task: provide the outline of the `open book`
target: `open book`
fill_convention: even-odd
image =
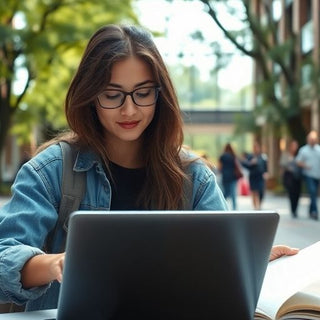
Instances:
[[[265,276],[261,292],[259,298],[254,319],[279,320],[277,319],[286,320],[292,319],[309,320],[320,319],[320,241],[302,250],[297,254],[293,256],[284,256],[269,263]]]

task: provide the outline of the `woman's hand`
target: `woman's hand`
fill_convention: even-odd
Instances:
[[[62,281],[62,276],[64,265],[65,253],[60,253],[62,254],[57,254],[53,255],[55,256],[50,265],[50,272],[52,276],[53,279],[56,280],[61,283]]]
[[[297,253],[298,253],[299,249],[290,247],[285,245],[275,245],[277,246],[273,246],[271,252],[269,259],[269,261],[275,260],[276,259],[282,256],[287,255],[287,256],[294,255]]]
[[[21,282],[23,287],[26,288],[36,287],[40,286],[45,285],[55,280],[62,282],[62,277],[63,269],[64,265],[65,253],[61,253],[59,254],[49,254],[37,255],[28,260],[21,271]]]

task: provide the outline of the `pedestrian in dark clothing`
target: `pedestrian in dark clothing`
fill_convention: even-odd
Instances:
[[[283,171],[282,174],[282,179],[283,185],[287,192],[289,197],[291,213],[292,217],[297,217],[297,209],[301,191],[302,180],[301,179],[301,170],[297,164],[296,158],[299,148],[298,141],[294,140],[289,143],[288,150],[283,152],[280,159],[280,165]]]
[[[227,143],[222,154],[219,159],[219,171],[221,172],[222,182],[222,188],[224,196],[226,199],[230,198],[232,202],[232,206],[233,210],[237,210],[237,200],[236,202],[237,194],[237,181],[241,176],[239,171],[240,165],[235,153],[230,143]]]
[[[267,165],[267,155],[261,152],[261,147],[259,143],[255,141],[253,148],[253,154],[248,154],[247,157],[242,160],[241,163],[244,167],[248,169],[249,173],[249,182],[251,194],[252,196],[253,206],[255,210],[260,210],[262,201],[264,197],[265,187],[265,180],[267,177],[268,166]]]

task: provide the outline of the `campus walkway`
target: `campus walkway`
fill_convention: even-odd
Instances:
[[[279,225],[274,243],[277,244],[286,244],[294,247],[303,248],[317,241],[320,241],[320,220],[318,221],[311,220],[308,215],[309,199],[307,196],[302,196],[299,201],[298,214],[298,218],[294,219],[290,216],[289,201],[285,195],[276,195],[268,191],[262,205],[262,210],[276,210],[280,215],[280,220]],[[238,210],[253,210],[252,202],[250,196],[238,196]],[[320,197],[317,204],[320,210]]]
[[[280,221],[274,244],[286,244],[293,247],[303,248],[317,241],[320,241],[320,221],[315,221],[308,218],[308,210],[309,200],[307,196],[301,196],[298,209],[298,219],[292,219],[289,212],[289,202],[286,196],[281,196],[275,195],[271,192],[268,192],[263,202],[262,209],[267,210],[276,210],[280,215]],[[238,196],[238,210],[252,210],[251,196]],[[0,205],[1,207],[8,198],[2,197],[0,195]],[[320,207],[320,197],[319,199],[319,209]]]

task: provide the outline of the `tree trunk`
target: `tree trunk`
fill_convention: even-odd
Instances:
[[[297,140],[300,146],[306,143],[306,131],[304,125],[303,126],[302,116],[303,115],[299,114],[288,118],[287,122],[287,126],[290,134],[292,138],[293,139]]]
[[[5,146],[7,136],[10,126],[11,121],[11,117],[13,113],[11,110],[10,104],[9,103],[9,99],[5,98],[4,98],[0,96],[0,116],[1,114],[0,121],[0,183],[1,185],[3,181],[2,172],[2,156]]]

